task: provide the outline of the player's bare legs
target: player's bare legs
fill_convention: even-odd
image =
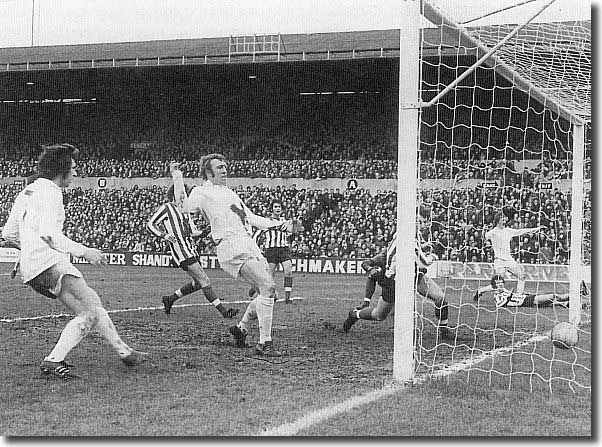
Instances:
[[[206,298],[220,313],[225,318],[232,318],[238,314],[238,309],[232,308],[226,308],[212,288],[210,280],[206,273],[199,263],[196,262],[187,266],[186,270],[193,280],[193,281],[182,286],[171,295],[163,297],[163,301],[165,313],[170,314],[171,308],[176,301],[181,298],[197,291],[202,290]]]
[[[293,281],[292,270],[292,262],[287,260],[282,263],[283,270],[284,274],[284,283],[285,299],[285,303],[291,303],[291,297]]]
[[[292,262],[287,260],[281,263],[283,269],[284,281],[285,303],[289,304],[292,303],[291,298],[293,280],[292,271]],[[273,278],[275,278],[276,268],[277,264],[269,263],[270,272]]]
[[[184,285],[170,295],[163,297],[163,301],[165,313],[169,315],[171,313],[171,309],[174,303],[179,299],[195,292],[205,287],[210,286],[210,280],[204,271],[198,263],[194,263],[186,267],[186,272],[192,277],[193,281]]]

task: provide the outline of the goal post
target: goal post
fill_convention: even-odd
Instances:
[[[416,233],[416,200],[418,185],[418,164],[419,128],[420,42],[420,0],[402,0],[400,14],[404,19],[400,31],[400,53],[405,60],[400,60],[399,79],[398,160],[397,205],[397,228],[395,304],[393,378],[401,382],[411,380],[414,374],[414,280],[415,258],[414,254]]]

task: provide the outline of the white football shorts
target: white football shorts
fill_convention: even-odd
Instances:
[[[512,259],[508,259],[494,258],[494,274],[498,274],[503,275],[507,272],[511,273],[517,277],[524,272],[523,268],[516,260]]]
[[[26,283],[40,294],[52,298],[57,298],[60,294],[62,286],[62,280],[65,275],[70,275],[75,277],[82,278],[83,276],[79,270],[68,261],[65,260],[53,265],[31,280]]]
[[[221,268],[235,279],[239,277],[241,267],[250,259],[256,259],[267,270],[269,267],[266,259],[253,239],[249,236],[235,236],[222,240],[217,246],[216,253]]]

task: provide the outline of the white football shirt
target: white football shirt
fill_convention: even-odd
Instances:
[[[83,257],[86,247],[69,239],[62,233],[65,215],[61,188],[49,179],[39,178],[20,192],[16,199],[2,234],[5,239],[20,243],[20,270],[24,282],[31,280],[50,267],[64,260],[69,253],[79,257]]]
[[[534,229],[514,229],[506,227],[502,228],[495,227],[486,233],[485,238],[491,240],[492,246],[494,252],[495,258],[498,258],[502,260],[512,260],[510,244],[511,239],[518,236],[532,232]]]
[[[184,199],[183,212],[201,214],[210,224],[212,237],[216,243],[228,237],[245,235],[251,237],[251,226],[262,229],[270,228],[281,225],[283,222],[255,215],[243,202],[241,198],[231,189],[226,186],[213,184],[209,179],[202,185],[194,188],[187,199]]]

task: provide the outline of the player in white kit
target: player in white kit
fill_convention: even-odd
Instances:
[[[66,237],[62,232],[65,219],[62,189],[70,185],[76,175],[76,160],[80,151],[69,143],[46,147],[38,159],[37,169],[39,178],[25,188],[17,197],[2,232],[2,238],[20,248],[20,270],[23,282],[40,294],[52,299],[57,299],[64,303],[75,316],[64,328],[56,345],[39,365],[43,376],[54,376],[65,379],[75,378],[65,357],[93,328],[111,344],[124,364],[130,366],[136,365],[148,359],[148,354],[132,349],[122,340],[96,292],[87,285],[80,271],[71,264],[69,254],[86,259],[91,264],[107,264],[106,255],[99,250],[80,244]]]
[[[181,208],[184,213],[200,214],[211,226],[211,236],[215,243],[218,260],[222,269],[236,279],[241,277],[251,284],[259,293],[248,306],[240,322],[230,328],[230,334],[235,338],[237,346],[242,347],[246,345],[247,323],[251,320],[257,319],[259,324],[259,341],[255,349],[256,353],[265,356],[280,356],[281,354],[273,345],[271,334],[273,309],[275,292],[275,283],[266,260],[258,246],[251,236],[251,226],[264,229],[278,228],[292,232],[292,221],[280,221],[255,215],[243,202],[239,196],[226,185],[227,173],[227,165],[225,157],[220,154],[211,154],[201,158],[200,171],[202,178],[207,181],[202,185],[195,187],[186,199],[182,172],[176,168],[172,171],[176,197],[182,198]]]
[[[494,256],[494,275],[504,275],[509,272],[518,278],[516,294],[521,295],[524,291],[526,277],[524,269],[511,255],[510,242],[512,238],[521,236],[527,234],[538,232],[542,227],[540,226],[532,228],[518,229],[509,228],[505,226],[508,220],[504,213],[499,213],[494,220],[494,228],[488,231],[485,235],[485,240],[491,240]],[[477,302],[481,294],[495,289],[494,285],[490,284],[478,289],[473,298]]]

